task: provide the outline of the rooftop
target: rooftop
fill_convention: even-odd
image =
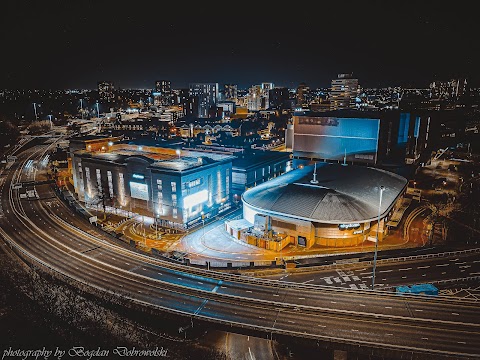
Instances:
[[[83,150],[76,151],[75,154],[86,156],[97,159],[119,163],[123,163],[134,157],[139,157],[150,163],[150,167],[160,168],[177,171],[182,171],[198,167],[217,162],[233,160],[235,156],[210,152],[206,152],[187,150],[146,146],[141,146],[126,144],[115,144],[110,146],[108,151],[102,152],[98,151],[94,152]]]
[[[254,207],[282,215],[299,218],[310,221],[335,224],[357,222],[366,222],[374,220],[378,217],[380,186],[384,186],[380,211],[382,218],[392,208],[396,200],[402,193],[407,184],[407,180],[399,175],[379,169],[361,166],[322,163],[318,163],[316,169],[316,177],[317,183],[312,183],[314,170],[314,165],[298,168],[246,191],[242,197],[244,202]]]

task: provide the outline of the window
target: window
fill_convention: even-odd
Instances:
[[[107,173],[108,185],[110,198],[113,199],[114,196],[113,189],[112,173],[111,171],[107,171]]]
[[[101,185],[101,174],[100,169],[96,169],[96,175],[97,183],[100,187]]]
[[[159,191],[162,191],[162,181],[161,179],[157,179],[157,187]]]
[[[177,206],[177,195],[174,193],[172,193],[172,206],[175,206],[173,207]]]
[[[201,185],[201,182],[202,184],[201,178],[200,178],[184,183],[184,188],[193,188],[193,187]]]
[[[176,207],[174,207],[173,210],[173,218],[177,218],[177,213],[178,211]]]
[[[172,193],[176,193],[176,184],[177,186],[176,182],[171,182],[171,185]]]
[[[119,173],[119,187],[122,189],[124,189],[124,177],[123,173]]]
[[[90,180],[90,171],[89,167],[85,167],[85,173],[88,184]]]
[[[230,169],[226,169],[226,195],[228,198],[230,191]]]

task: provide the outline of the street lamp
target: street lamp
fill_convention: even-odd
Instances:
[[[33,103],[35,117],[36,122],[38,120],[36,107],[36,103]]]
[[[378,209],[377,229],[375,247],[373,264],[372,285],[372,290],[374,290],[375,278],[376,265],[377,259],[378,243],[379,239],[380,223],[381,207],[382,199],[382,195],[385,188],[384,186],[380,186],[379,206]]]
[[[96,101],[97,113],[97,117],[100,118],[99,111],[99,105],[98,101]]]
[[[52,116],[53,115],[48,115],[50,123],[50,128],[54,128],[53,127],[52,118],[51,120]]]
[[[202,222],[203,236],[201,237],[204,237],[205,233],[205,226],[204,228],[205,222],[205,215],[203,211],[201,213]]]
[[[81,113],[81,117],[83,121],[83,99],[80,99]]]

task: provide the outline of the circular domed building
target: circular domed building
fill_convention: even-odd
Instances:
[[[380,223],[378,237],[380,241],[388,230],[385,224],[391,216],[405,191],[407,186],[407,180],[401,176],[384,170],[363,166],[322,163],[296,169],[248,190],[242,195],[244,220],[251,224],[252,234],[256,233],[260,238],[267,239],[274,234],[283,234],[284,244],[275,249],[279,250],[289,243],[309,247],[315,244],[339,247],[356,245],[366,240],[376,241],[379,217]],[[258,245],[267,248],[274,248],[270,246]]]

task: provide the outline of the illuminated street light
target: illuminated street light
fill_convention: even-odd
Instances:
[[[375,247],[373,264],[372,285],[372,290],[374,290],[375,276],[377,258],[378,244],[379,239],[380,223],[381,207],[382,199],[382,195],[385,188],[384,186],[380,186],[379,206],[378,210],[377,229]]]
[[[83,99],[80,99],[81,113],[81,117],[83,121]]]
[[[97,117],[100,118],[99,111],[99,105],[98,101],[96,101],[97,113]]]
[[[34,110],[35,116],[35,120],[37,121],[38,120],[37,116],[36,103],[33,103]]]

